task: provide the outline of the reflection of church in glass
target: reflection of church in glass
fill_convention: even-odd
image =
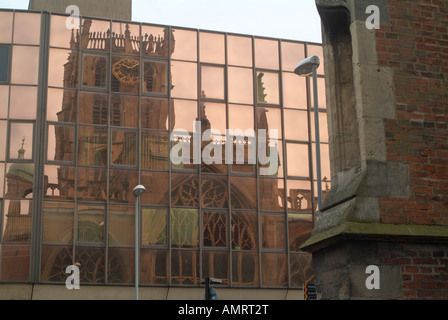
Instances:
[[[174,34],[165,29],[163,37],[150,35],[133,36],[127,24],[123,33],[103,32],[90,32],[92,20],[85,20],[80,34],[72,33],[71,44],[72,51],[64,66],[64,88],[84,88],[80,91],[65,90],[61,110],[57,115],[60,125],[55,125],[55,147],[54,160],[63,163],[57,169],[57,181],[50,183],[46,175],[44,187],[48,200],[77,200],[76,213],[74,204],[46,201],[44,218],[53,223],[52,230],[43,230],[46,243],[67,244],[65,248],[43,253],[43,259],[47,261],[41,275],[43,281],[62,281],[66,280],[65,268],[74,263],[80,264],[82,282],[94,283],[125,283],[133,283],[134,266],[129,264],[133,256],[133,243],[129,241],[129,235],[133,234],[133,219],[129,219],[134,199],[132,192],[134,186],[140,183],[146,186],[152,206],[173,206],[169,214],[152,215],[148,223],[153,231],[142,230],[143,237],[147,237],[149,244],[170,243],[173,248],[232,248],[232,275],[227,267],[217,273],[219,269],[228,264],[228,257],[225,251],[204,251],[202,259],[203,271],[223,279],[225,283],[243,286],[259,285],[259,256],[245,251],[258,251],[261,244],[267,248],[278,248],[278,233],[268,230],[281,230],[283,234],[283,249],[289,245],[297,249],[308,238],[312,228],[312,220],[300,217],[311,214],[314,201],[310,190],[290,188],[285,200],[285,187],[279,187],[277,173],[265,179],[258,179],[259,201],[257,205],[257,183],[228,179],[226,164],[201,165],[202,176],[187,170],[192,166],[172,167],[171,182],[168,173],[171,163],[169,133],[175,126],[174,103],[165,98],[171,89],[168,62],[161,59],[144,59],[154,57],[166,57],[175,50]],[[165,284],[170,283],[182,285],[200,284],[198,265],[200,251],[173,250],[171,260],[166,249],[142,251],[142,282],[149,284]],[[34,169],[28,165],[16,164],[11,166],[7,176],[8,198],[14,198],[13,193],[22,198],[32,191]],[[28,223],[16,224],[26,229],[22,232],[14,231],[9,233],[29,239],[31,227],[31,214],[21,215],[21,201],[10,200],[5,231],[5,238],[14,226],[14,219],[29,219]],[[280,286],[288,285],[287,260],[267,255],[263,261],[277,272],[263,274],[263,281]],[[257,206],[280,213],[290,207],[298,218],[282,220],[273,215],[264,215],[262,224],[269,227],[260,233]],[[296,276],[302,282],[313,276],[309,260],[298,258],[297,265],[291,273],[291,280]],[[202,132],[213,127],[207,116],[207,103],[201,101],[198,118]],[[258,107],[256,113],[257,129],[270,130],[265,108]],[[246,164],[238,165],[238,172],[254,175],[255,166],[248,163],[248,148],[244,148]],[[258,101],[262,103],[264,96],[262,73],[258,78]],[[277,145],[271,141],[264,153],[278,152]],[[248,137],[233,143],[249,144]],[[103,248],[106,240],[109,246],[107,257]],[[77,247],[74,258],[72,247],[75,238]],[[218,210],[230,208],[231,215]],[[139,96],[140,92],[155,94],[150,96]],[[53,230],[71,230],[65,234]],[[69,166],[77,160],[78,167]],[[66,123],[77,123],[76,130],[74,126]],[[202,142],[202,150],[208,142]],[[198,210],[202,206],[201,219]],[[219,139],[213,143],[223,143]]]

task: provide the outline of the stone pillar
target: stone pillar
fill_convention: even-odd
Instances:
[[[81,16],[95,17],[131,21],[132,19],[132,0],[30,0],[29,5],[29,10],[38,11],[45,11],[66,14],[66,8],[71,5],[75,5],[79,7]]]
[[[324,202],[322,211],[311,236],[301,249],[312,253],[318,291],[323,299],[386,299],[405,298],[412,295],[407,289],[411,285],[423,287],[433,286],[436,297],[438,284],[421,281],[410,285],[409,280],[420,279],[410,272],[428,272],[442,282],[440,286],[441,297],[448,297],[447,285],[448,235],[447,220],[443,218],[443,208],[440,212],[441,219],[426,223],[418,223],[412,218],[413,212],[405,213],[406,205],[415,200],[418,194],[412,187],[409,158],[406,153],[412,150],[403,146],[404,156],[398,157],[390,155],[390,129],[400,121],[412,127],[405,115],[397,111],[397,86],[402,90],[405,86],[397,75],[412,73],[399,62],[399,55],[395,64],[379,61],[378,42],[379,35],[399,39],[399,34],[389,35],[399,25],[395,21],[391,24],[391,5],[388,0],[315,0],[322,19],[326,78],[327,104],[330,144],[330,158],[332,174],[332,187]],[[378,10],[381,24],[379,30],[367,28],[366,21],[373,12],[367,11],[367,7],[374,4]],[[371,274],[367,272],[370,265],[379,266],[379,288],[368,288],[366,282]],[[385,214],[390,203],[395,206],[395,214],[403,215],[401,220],[392,220]],[[399,10],[407,11],[405,4],[392,10],[394,20]],[[391,46],[390,53],[401,49],[398,41],[395,48]],[[447,145],[435,145],[431,147],[443,150]],[[424,260],[429,271],[418,265]],[[420,198],[420,202],[430,202],[429,198]],[[395,144],[403,137],[396,135]],[[446,117],[440,121],[446,126]],[[441,170],[446,170],[446,160]],[[420,1],[407,1],[414,4]],[[408,28],[413,28],[409,22]]]

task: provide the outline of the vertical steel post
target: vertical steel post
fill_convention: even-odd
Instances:
[[[139,223],[138,206],[139,200],[139,196],[135,196],[135,300],[139,300],[138,292],[139,274]]]
[[[313,71],[312,75],[313,79],[313,84],[314,106],[315,128],[316,157],[316,169],[317,181],[318,203],[318,216],[320,216],[322,207],[322,189],[321,166],[320,143],[319,115],[318,98],[317,69],[317,65],[313,64]]]

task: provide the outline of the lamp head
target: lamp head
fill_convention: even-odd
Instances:
[[[133,194],[136,198],[137,197],[141,195],[146,192],[146,188],[142,185],[137,185],[133,190]]]
[[[298,64],[294,71],[294,73],[300,76],[305,77],[309,75],[313,72],[313,66],[316,66],[316,70],[320,65],[320,60],[318,56],[312,56],[305,59]]]

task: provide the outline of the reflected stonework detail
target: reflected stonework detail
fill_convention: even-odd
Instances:
[[[42,244],[39,281],[63,283],[66,279],[65,268],[73,263],[80,267],[82,284],[132,284],[134,280],[134,198],[132,191],[136,184],[145,185],[147,192],[140,197],[140,285],[174,285],[197,286],[204,277],[222,278],[224,285],[239,287],[282,287],[301,288],[304,282],[313,279],[311,256],[300,251],[300,246],[311,234],[316,203],[312,159],[310,155],[314,147],[309,125],[311,103],[307,99],[307,83],[294,75],[291,68],[305,53],[305,44],[278,40],[150,25],[83,18],[79,29],[66,30],[64,16],[46,14],[50,18],[48,56],[24,61],[26,54],[39,52],[38,42],[20,32],[12,36],[13,12],[10,19],[4,15],[11,41],[20,41],[12,49],[11,84],[0,85],[0,175],[6,182],[0,187],[3,228],[1,281],[28,281],[34,202],[41,202]],[[171,158],[172,149],[188,141],[189,162],[175,164]],[[40,94],[37,79],[39,65],[45,66],[49,84]],[[251,161],[255,150],[268,159],[275,155],[276,163]],[[37,119],[40,95],[46,96],[42,124]],[[258,146],[256,138],[259,130],[266,130],[266,145]],[[42,181],[40,201],[34,201],[35,181]],[[46,163],[34,166],[41,149]],[[272,164],[276,167],[267,176],[261,172]],[[195,151],[201,154],[201,164],[194,163]],[[194,136],[207,137],[194,146]],[[12,266],[27,260],[16,273]],[[242,131],[226,137],[226,129]],[[23,74],[22,61],[31,71]],[[45,131],[43,140],[34,134]],[[232,162],[225,162],[230,151]],[[38,21],[35,16],[26,25]],[[325,104],[320,111],[325,118]]]

